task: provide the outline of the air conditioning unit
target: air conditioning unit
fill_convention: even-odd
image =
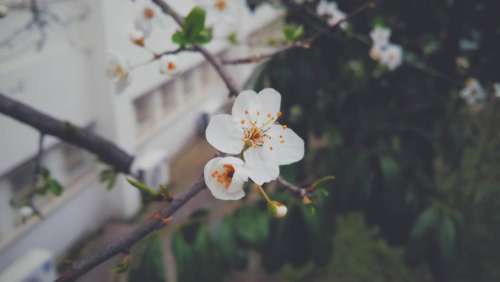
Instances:
[[[132,166],[132,170],[133,174],[138,176],[139,180],[143,182],[152,188],[158,189],[161,184],[168,184],[170,180],[170,165],[168,160],[166,151],[157,149],[158,150],[151,150],[139,155],[134,162]]]
[[[53,256],[49,251],[42,249],[33,249],[25,255],[21,257],[0,273],[0,282],[51,282],[55,280],[57,276]]]

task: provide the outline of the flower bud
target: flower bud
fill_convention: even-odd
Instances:
[[[272,214],[277,218],[282,218],[286,216],[288,210],[286,206],[285,205],[281,203],[276,201],[273,201],[269,203],[269,208]]]
[[[129,34],[130,41],[136,45],[143,47],[144,47],[145,43],[145,40],[144,33],[138,30],[134,29]]]

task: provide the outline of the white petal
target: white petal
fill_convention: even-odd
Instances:
[[[229,188],[224,187],[221,183],[217,182],[211,174],[225,164],[233,164],[235,158],[230,157],[224,158],[218,157],[211,160],[205,165],[204,172],[204,177],[205,183],[214,197],[221,200],[238,200],[244,197],[245,193],[243,189],[244,181],[240,178],[235,178],[233,175],[233,180]],[[235,175],[242,166],[243,162],[239,160],[240,165],[236,166],[235,164]]]
[[[232,108],[232,115],[235,120],[246,120],[244,121],[254,120],[256,116],[256,113],[259,107],[257,95],[256,91],[250,90],[245,90],[240,93],[236,98]]]
[[[279,174],[279,165],[275,161],[273,156],[269,154],[269,152],[262,147],[255,148],[249,148],[244,152],[245,164],[248,171],[247,171],[249,178],[253,180],[256,184],[261,185],[264,183],[269,182],[278,178]]]
[[[212,117],[207,127],[206,132],[206,137],[208,142],[219,151],[230,154],[239,154],[242,150],[244,146],[243,137],[243,129],[233,119],[230,115],[224,114],[220,114]]]
[[[135,21],[134,23],[134,27],[138,30],[142,32],[145,38],[147,38],[151,35],[153,27],[152,22],[149,20],[141,16],[138,16]]]
[[[274,124],[270,129],[268,133],[271,137],[271,141],[273,149],[276,162],[280,165],[285,165],[293,163],[301,160],[304,156],[305,145],[303,139],[299,136],[292,130],[284,127],[280,125]]]
[[[269,115],[271,115],[273,119],[277,119],[278,113],[280,112],[281,100],[281,94],[274,89],[270,88],[266,88],[259,92],[259,94],[257,95],[260,106],[260,112],[261,112],[260,116],[263,120],[264,123],[269,120]]]

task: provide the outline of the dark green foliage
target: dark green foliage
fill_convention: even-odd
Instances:
[[[182,47],[187,45],[200,44],[205,44],[211,41],[212,37],[212,31],[206,28],[205,25],[206,14],[205,10],[199,7],[194,7],[186,17],[184,20],[181,30],[176,32],[172,35],[172,41]]]
[[[133,282],[140,282],[144,281],[153,282],[165,282],[166,280],[165,267],[163,255],[163,246],[161,238],[159,234],[155,233],[145,239],[134,251],[131,257],[130,269],[128,281]]]

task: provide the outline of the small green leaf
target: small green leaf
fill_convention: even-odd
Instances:
[[[199,34],[194,36],[191,41],[190,43],[195,44],[205,44],[211,41],[212,39],[212,30],[210,29],[203,29]]]
[[[181,46],[185,45],[187,42],[187,41],[183,32],[181,31],[176,31],[172,36],[172,42],[173,42]]]
[[[455,225],[453,221],[450,217],[446,216],[444,216],[441,220],[441,224],[439,228],[439,245],[441,252],[445,257],[449,257],[452,255],[455,242],[456,232]]]
[[[294,42],[298,40],[302,37],[304,33],[304,29],[302,25],[295,25],[289,24],[291,25],[286,25],[283,30],[284,38],[285,36],[286,41],[290,42]]]
[[[101,171],[99,179],[100,179],[100,182],[106,184],[106,188],[108,191],[113,189],[116,183],[117,177],[117,173],[114,169],[110,168],[108,168]]]
[[[150,196],[155,197],[157,196],[157,192],[155,192],[152,188],[141,182],[131,178],[127,178],[127,182],[136,188]]]
[[[429,207],[418,217],[412,229],[410,236],[412,240],[417,240],[422,239],[424,235],[428,233],[434,226],[437,222],[438,217],[437,214],[436,208],[432,207]]]
[[[191,40],[197,36],[204,30],[205,24],[206,13],[204,9],[200,7],[196,6],[190,12],[185,19],[183,25],[183,32],[185,36],[188,40]]]
[[[227,36],[227,40],[230,44],[234,45],[238,45],[239,44],[239,40],[236,32],[232,32]]]
[[[63,192],[63,188],[61,184],[56,180],[52,178],[50,178],[47,182],[47,191],[53,194],[53,195],[60,196]]]

